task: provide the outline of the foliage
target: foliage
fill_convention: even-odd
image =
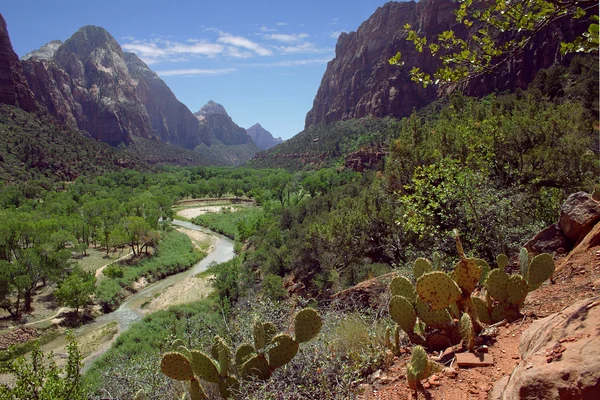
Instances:
[[[68,343],[67,348],[68,357],[66,367],[58,367],[52,353],[44,355],[38,347],[34,348],[29,359],[21,357],[14,361],[7,367],[2,369],[2,373],[14,374],[15,380],[14,387],[0,386],[0,399],[28,399],[42,400],[65,399],[87,399],[85,388],[80,377],[81,363],[81,357],[73,335],[69,334],[67,338]]]
[[[561,43],[561,52],[575,52],[598,53],[599,42],[598,23],[598,1],[570,0],[559,2],[544,0],[527,1],[521,0],[509,2],[498,0],[484,4],[471,0],[459,0],[459,7],[455,10],[457,25],[454,30],[446,30],[428,43],[427,37],[423,36],[408,24],[404,27],[407,33],[407,40],[411,41],[419,52],[426,50],[441,60],[443,66],[436,71],[432,76],[415,66],[410,72],[412,79],[426,87],[430,84],[448,84],[463,83],[503,67],[516,55],[525,50],[539,34],[554,24],[567,20],[589,20],[586,31],[570,43]],[[390,60],[390,64],[402,65],[401,54],[399,53]]]
[[[55,294],[60,304],[65,305],[69,307],[74,308],[76,313],[82,308],[91,303],[91,299],[95,291],[95,278],[93,273],[83,271],[80,267],[76,267],[60,285]]]
[[[239,207],[230,212],[212,213],[205,213],[194,218],[192,222],[198,225],[205,226],[230,238],[236,240],[241,240],[250,234],[252,225],[260,224],[262,209],[251,207]],[[239,231],[241,227],[242,232]]]
[[[412,350],[412,354],[410,362],[407,363],[407,372],[406,374],[409,387],[416,390],[420,387],[420,380],[426,379],[434,373],[441,371],[443,366],[440,364],[428,359],[427,353],[425,351],[421,346],[415,346]]]

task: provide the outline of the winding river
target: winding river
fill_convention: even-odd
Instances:
[[[126,299],[116,311],[98,317],[91,323],[74,330],[75,338],[81,337],[113,321],[118,321],[118,331],[114,338],[124,332],[134,323],[140,321],[143,317],[142,305],[152,300],[157,293],[161,293],[170,286],[206,270],[212,262],[222,263],[234,258],[234,241],[209,229],[187,222],[173,219],[173,225],[210,234],[214,237],[214,250],[203,259],[187,270],[151,284]],[[66,337],[61,337],[41,347],[44,352],[52,351],[57,352],[66,345]],[[109,344],[104,346],[84,360],[84,369],[88,368],[92,362],[110,348]]]

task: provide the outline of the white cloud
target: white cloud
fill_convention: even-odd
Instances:
[[[234,36],[224,32],[219,32],[220,36],[217,41],[226,44],[233,46],[238,47],[244,48],[250,50],[259,55],[264,56],[268,56],[272,54],[272,51],[246,38],[239,36]]]
[[[278,22],[277,21],[276,26],[285,26],[289,25],[288,23],[284,22]]]
[[[272,63],[260,64],[253,64],[254,66],[269,67],[292,67],[308,65],[315,64],[323,64],[328,62],[331,60],[326,58],[316,59],[292,60],[285,60]]]
[[[258,29],[262,32],[273,32],[277,30],[273,28],[269,28],[265,25],[263,25]]]
[[[206,75],[219,75],[231,73],[237,70],[233,68],[226,68],[224,69],[179,69],[171,70],[155,71],[160,76],[183,76]]]
[[[313,53],[319,53],[332,52],[334,49],[326,48],[318,48],[314,43],[308,42],[304,42],[299,44],[287,46],[277,46],[276,48],[280,53],[285,54]]]
[[[232,57],[236,58],[240,58],[244,59],[253,57],[254,53],[247,51],[243,51],[236,47],[230,46],[227,49],[227,54]]]
[[[309,36],[309,35],[305,33],[301,33],[299,34],[270,34],[264,35],[264,38],[277,41],[288,43],[299,41],[300,41]]]
[[[333,39],[338,39],[341,33],[343,33],[343,31],[339,30],[341,31],[330,32],[329,37]]]
[[[184,43],[161,39],[154,39],[149,41],[145,41],[136,40],[131,43],[122,44],[122,48],[126,51],[133,52],[148,64],[153,64],[162,61],[179,62],[188,60],[187,56],[204,56],[212,58],[224,51],[224,46],[220,44],[207,42],[202,40],[189,40]]]

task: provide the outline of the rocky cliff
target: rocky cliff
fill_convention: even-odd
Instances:
[[[0,104],[6,104],[18,106],[27,111],[32,111],[36,109],[36,104],[34,95],[27,85],[27,82],[23,75],[21,66],[18,57],[13,49],[8,32],[6,22],[0,13]]]
[[[252,140],[245,129],[235,124],[222,105],[211,100],[201,108],[198,112],[194,113],[201,126],[209,130],[216,139],[228,145],[254,144]]]
[[[69,126],[86,132],[91,136],[114,146],[122,143],[129,144],[137,138],[152,139],[192,149],[200,144],[211,145],[214,139],[208,128],[202,126],[187,107],[179,101],[165,83],[142,61],[134,54],[124,52],[113,37],[105,29],[94,26],[85,26],[78,31],[65,42],[53,41],[23,57],[22,64],[28,82],[39,101],[62,122]]]
[[[251,137],[255,144],[262,150],[266,150],[279,144],[283,141],[280,137],[274,138],[272,134],[261,126],[259,122],[251,127],[246,129],[247,134]]]
[[[311,109],[306,116],[306,127],[322,123],[369,116],[379,117],[386,116],[404,117],[410,114],[414,108],[423,107],[441,95],[433,85],[425,89],[410,80],[408,72],[414,66],[420,67],[423,71],[431,73],[439,67],[439,61],[425,52],[419,54],[407,40],[403,28],[407,23],[430,39],[445,30],[452,29],[463,38],[466,34],[462,26],[456,24],[454,12],[457,3],[447,0],[424,0],[420,2],[390,2],[381,7],[354,32],[341,34],[336,45],[336,57],[329,62]],[[566,21],[561,24],[555,25],[538,34],[526,50],[515,58],[501,70],[472,83],[464,89],[468,95],[481,96],[496,90],[501,91],[526,87],[533,79],[537,71],[562,60],[559,50],[560,42],[571,40],[583,28]],[[399,51],[402,55],[405,67],[390,66],[388,60]]]

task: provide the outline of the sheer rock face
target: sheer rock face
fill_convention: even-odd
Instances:
[[[134,53],[124,53],[125,60],[131,75],[137,83],[136,90],[138,97],[145,107],[153,127],[163,141],[192,149],[201,143],[208,145],[212,144],[213,136],[207,128],[201,125],[194,115],[183,103],[179,102],[166,83],[140,59]]]
[[[266,150],[277,145],[283,142],[282,137],[274,138],[272,134],[257,123],[251,127],[246,129],[247,133],[261,150]]]
[[[192,149],[202,143],[210,146],[213,138],[209,131],[201,125],[185,105],[178,101],[167,85],[134,54],[124,53],[114,38],[105,29],[95,26],[84,26],[64,43],[54,40],[38,50],[28,53],[21,62],[29,84],[39,101],[63,123],[86,132],[91,136],[114,146],[123,143],[128,144],[136,138],[155,139]]]
[[[36,108],[36,103],[34,95],[28,86],[21,67],[18,57],[13,49],[8,32],[6,22],[0,13],[0,104],[7,104],[17,106],[27,111],[34,111]]]
[[[211,100],[198,111],[194,114],[201,125],[212,133],[216,139],[227,145],[233,145],[246,144],[252,142],[252,140],[245,129],[235,124],[222,105]]]
[[[433,72],[442,64],[426,51],[420,53],[415,50],[413,44],[407,41],[403,26],[407,23],[430,39],[449,29],[454,30],[457,36],[465,37],[466,33],[462,25],[457,25],[454,10],[457,4],[449,0],[424,0],[420,2],[390,2],[381,7],[354,32],[341,34],[336,45],[336,57],[329,62],[311,109],[307,114],[305,124],[307,128],[317,124],[368,116],[380,117],[387,116],[403,117],[409,115],[413,109],[425,106],[440,96],[458,88],[449,86],[439,91],[433,84],[425,89],[411,80],[408,71],[416,66],[429,73]],[[539,33],[523,53],[494,73],[472,82],[463,89],[468,95],[481,96],[496,90],[500,91],[526,87],[533,79],[537,71],[562,60],[559,49],[561,41],[571,41],[578,32],[582,33],[586,20],[575,24],[565,20],[561,25],[555,25]],[[402,52],[403,67],[389,65],[388,60],[398,52]]]

